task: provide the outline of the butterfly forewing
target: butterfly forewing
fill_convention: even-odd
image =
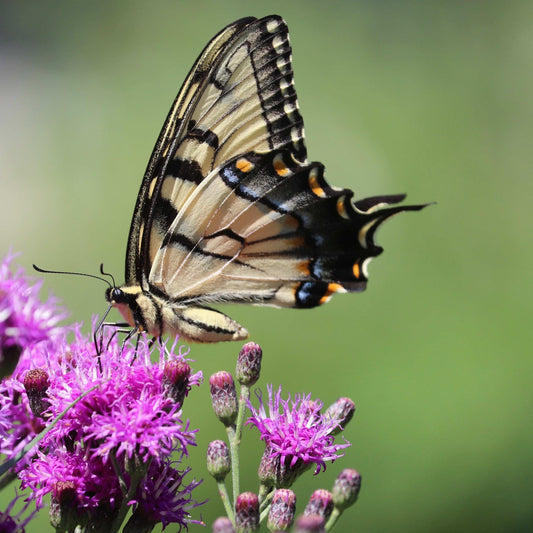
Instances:
[[[167,230],[189,197],[212,170],[222,166],[237,154],[252,150],[265,151],[289,146],[300,159],[305,160],[305,147],[303,141],[303,122],[298,110],[290,60],[291,56],[287,26],[280,17],[270,17],[261,20],[243,19],[227,27],[208,45],[195,64],[176,100],[161,133],[143,182],[130,233],[127,261],[127,282],[149,282],[151,266]]]

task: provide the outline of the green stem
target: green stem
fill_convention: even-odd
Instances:
[[[325,526],[325,531],[330,531],[334,526],[342,514],[342,512],[339,508],[335,507],[334,508]]]
[[[239,480],[240,470],[238,448],[239,448],[238,441],[236,433],[235,426],[231,425],[231,426],[226,427],[230,449],[231,463],[232,480],[233,496],[233,505],[235,505],[237,497],[239,493]]]
[[[243,423],[247,405],[247,401],[250,397],[250,391],[249,387],[245,385],[241,385],[238,412],[236,423],[236,433],[240,442],[242,434]]]
[[[259,495],[260,509],[264,509],[265,505],[268,505],[273,496],[274,490],[274,488],[263,484],[261,484],[259,488]]]
[[[259,490],[260,514],[260,523],[267,518],[270,511],[271,506],[271,502],[275,491],[273,487],[269,487],[265,485],[261,484]]]
[[[232,507],[230,498],[224,481],[217,481],[217,485],[220,497],[224,505],[225,510],[228,517],[231,521],[234,526],[235,524],[234,511]]]
[[[262,523],[268,516],[270,510],[270,506],[269,506],[262,511],[261,510],[260,517],[260,523]]]
[[[235,505],[237,497],[240,493],[240,471],[239,450],[242,434],[243,424],[246,410],[247,402],[250,396],[250,390],[246,385],[242,385],[241,387],[236,424],[226,427],[230,447],[232,476],[233,500],[233,505]]]
[[[147,472],[150,462],[140,465],[134,459],[128,462],[126,469],[126,471],[129,475],[130,481],[129,488],[128,488],[119,466],[115,453],[114,452],[110,454],[113,466],[117,474],[123,495],[121,506],[118,511],[109,530],[110,533],[118,532],[130,508],[129,502],[134,498],[137,487],[140,481]]]

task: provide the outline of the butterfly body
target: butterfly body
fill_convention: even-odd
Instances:
[[[151,292],[143,291],[140,286],[125,286],[118,288],[109,289],[106,293],[106,300],[118,310],[130,326],[157,338],[166,335],[174,337],[180,335],[184,340],[202,342],[215,342],[246,339],[248,335],[247,330],[228,316],[216,310],[204,307],[182,305],[174,303]]]
[[[219,303],[241,303],[302,308],[314,307],[327,302],[334,293],[362,291],[366,285],[368,262],[383,250],[373,242],[376,229],[384,220],[401,211],[420,209],[424,206],[391,206],[403,200],[404,195],[381,196],[353,202],[351,190],[331,187],[325,179],[323,164],[308,161],[304,140],[303,120],[299,112],[292,71],[288,27],[279,16],[271,16],[262,19],[244,18],[226,27],[210,41],[192,68],[171,109],[152,154],[139,193],[130,230],[126,260],[126,285],[109,289],[105,296],[131,326],[157,337],[167,334],[201,342],[244,339],[248,332],[230,317],[208,306]]]

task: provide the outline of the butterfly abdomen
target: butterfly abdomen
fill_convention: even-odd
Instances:
[[[178,336],[185,340],[199,342],[217,342],[244,339],[248,337],[248,331],[235,321],[221,312],[202,306],[186,306],[157,296],[154,292],[143,291],[140,286],[130,286],[126,285],[119,288],[107,289],[106,296],[107,301],[118,310],[131,327],[157,338],[163,335]]]

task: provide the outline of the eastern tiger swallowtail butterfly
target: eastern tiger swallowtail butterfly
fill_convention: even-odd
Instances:
[[[406,195],[379,196],[352,202],[353,191],[331,187],[324,178],[324,165],[307,160],[303,126],[294,85],[287,23],[277,15],[259,19],[247,17],[228,25],[209,42],[192,68],[172,106],[149,161],[136,203],[127,244],[125,285],[107,289],[106,298],[134,329],[158,337],[164,334],[179,335],[186,340],[209,342],[245,339],[248,331],[228,316],[208,306],[219,303],[243,303],[310,309],[327,302],[334,293],[362,291],[366,286],[368,261],[383,251],[374,242],[374,233],[381,223],[398,212],[420,210],[422,205],[396,206]]]

